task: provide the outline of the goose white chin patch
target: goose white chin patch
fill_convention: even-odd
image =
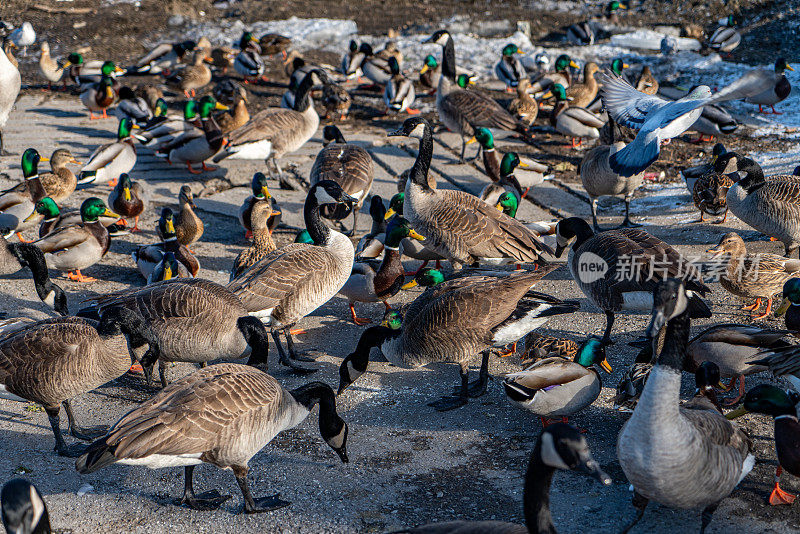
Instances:
[[[257,318],[263,323],[269,326],[272,322],[271,314],[274,308],[267,309],[253,312],[249,312],[248,314]]]
[[[408,136],[413,138],[422,139],[424,135],[425,127],[424,123],[419,123],[409,134]]]

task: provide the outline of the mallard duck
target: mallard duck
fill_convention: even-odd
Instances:
[[[554,72],[545,74],[534,83],[531,87],[531,93],[536,94],[549,89],[557,83],[568,89],[572,82],[571,68],[578,69],[578,64],[566,54],[560,54],[557,58],[554,64]]]
[[[98,60],[80,64],[80,74],[76,80],[79,84],[79,89],[81,92],[92,86],[97,86],[105,78],[111,79],[111,87],[116,93],[121,86],[120,82],[116,80],[116,76],[124,71],[120,68],[112,61],[100,61]]]
[[[14,105],[21,87],[21,78],[18,68],[11,63],[7,55],[4,52],[0,54],[0,155],[8,155],[4,148],[2,131],[8,119],[10,113]]]
[[[99,220],[101,216],[121,218],[120,216],[110,211],[101,199],[94,197],[90,197],[83,202],[80,210],[82,223],[73,226],[61,227],[32,243],[44,252],[47,263],[50,268],[67,271],[69,279],[80,282],[91,282],[97,279],[82,275],[81,270],[93,265],[101,260],[108,250],[111,242],[107,229]]]
[[[513,403],[539,416],[544,426],[548,425],[551,419],[560,417],[564,423],[568,417],[575,414],[594,402],[603,388],[598,367],[610,374],[611,368],[606,358],[605,347],[598,338],[590,338],[581,345],[573,362],[559,356],[549,357],[534,363],[522,371],[507,374],[503,384],[506,395]]]
[[[583,83],[575,84],[570,85],[566,92],[570,107],[585,108],[591,104],[597,97],[599,86],[594,76],[599,70],[597,63],[589,61],[585,64],[583,74]]]
[[[569,25],[566,30],[566,36],[568,41],[576,45],[587,46],[594,44],[595,38],[595,33],[591,23],[588,21],[583,21]]]
[[[290,38],[276,33],[266,33],[259,38],[259,45],[261,49],[261,54],[269,56],[280,54],[284,57],[286,56],[286,51],[292,42]]]
[[[216,109],[227,111],[228,107],[218,102],[211,95],[206,95],[199,101],[199,108],[202,130],[202,135],[179,137],[157,150],[156,156],[166,156],[168,163],[185,163],[190,174],[199,174],[205,171],[214,171],[217,167],[205,165],[205,161],[218,153],[225,143],[225,139],[210,111]],[[201,170],[192,169],[192,163],[201,165]]]
[[[680,379],[689,338],[690,320],[689,302],[694,298],[679,279],[668,279],[658,283],[653,294],[653,314],[647,330],[649,337],[654,337],[666,325],[664,349],[660,351],[635,410],[620,432],[617,442],[617,455],[622,469],[634,488],[634,504],[638,510],[636,518],[626,526],[626,532],[642,518],[649,499],[665,506],[682,509],[703,508],[701,532],[707,527],[717,506],[727,497],[754,466],[753,444],[749,437],[713,408],[679,407]]]
[[[131,255],[144,279],[149,279],[155,267],[162,259],[165,252],[171,251],[187,272],[181,272],[179,276],[197,276],[200,267],[199,260],[189,251],[187,247],[178,242],[174,222],[174,213],[169,207],[163,207],[158,223],[157,229],[162,242],[157,244],[138,246]]]
[[[33,210],[36,202],[48,195],[39,177],[38,164],[42,161],[48,161],[47,157],[43,159],[35,149],[29,148],[23,154],[21,161],[25,188],[17,186],[0,194],[0,226],[6,233],[4,237],[10,237],[12,233],[16,233],[21,242],[29,242],[21,237],[21,232],[38,224],[42,217],[29,217]]]
[[[630,221],[630,203],[636,190],[642,183],[644,176],[643,172],[625,178],[611,169],[610,158],[625,147],[624,142],[614,141],[616,127],[610,117],[607,131],[610,133],[609,144],[602,144],[591,149],[584,157],[579,166],[579,172],[583,186],[590,198],[590,206],[592,214],[593,227],[596,232],[601,231],[597,218],[597,203],[599,197],[623,195],[625,203],[625,217],[620,227],[637,227],[642,225]]]
[[[720,167],[726,166],[729,160],[736,158],[736,173],[740,179],[729,188],[726,198],[727,206],[735,216],[758,231],[784,243],[786,257],[790,257],[800,244],[800,182],[793,176],[775,175],[765,179],[762,168],[751,158],[743,158],[733,152],[729,152],[718,158],[717,163]]]
[[[140,83],[135,88],[134,92],[136,96],[144,100],[148,107],[151,111],[153,116],[143,127],[151,126],[153,118],[164,117],[158,121],[166,120],[166,116],[168,112],[168,108],[164,97],[164,93],[159,85],[152,83]]]
[[[532,332],[525,336],[523,347],[523,355],[521,361],[521,365],[526,366],[540,360],[548,357],[557,356],[570,360],[574,359],[578,352],[579,346],[574,340],[567,338],[560,338],[542,334],[536,332]]]
[[[378,195],[373,195],[370,201],[369,212],[372,222],[371,230],[361,238],[355,249],[355,256],[356,260],[365,259],[374,259],[379,257],[382,252],[386,236],[386,216],[388,209],[384,206],[383,199]]]
[[[796,477],[800,477],[800,458],[797,451],[800,440],[800,428],[795,401],[787,392],[773,385],[760,384],[748,391],[745,397],[743,405],[740,409],[730,412],[726,417],[733,419],[745,413],[755,413],[770,416],[774,419],[774,433],[775,449],[778,462],[775,477],[775,483],[769,498],[770,505],[792,504],[796,500],[796,495],[784,491],[779,485],[779,479],[784,469]]]
[[[694,317],[711,317],[711,312],[700,296],[711,291],[702,281],[697,268],[693,266],[672,246],[641,229],[615,229],[596,234],[585,220],[575,217],[559,220],[555,230],[557,245],[555,256],[560,257],[565,249],[570,248],[568,262],[572,276],[578,286],[591,302],[606,313],[606,327],[603,340],[607,345],[612,343],[610,336],[616,312],[627,310],[643,313],[653,309],[652,292],[660,281],[670,276],[681,276],[690,291],[690,309]],[[624,271],[625,258],[637,257],[639,267]],[[657,262],[658,268],[653,267]]]
[[[611,485],[611,478],[600,469],[599,465],[592,457],[586,440],[577,429],[569,425],[558,423],[543,429],[532,452],[525,478],[523,505],[527,527],[515,524],[496,521],[453,521],[428,524],[393,532],[395,534],[524,534],[531,532],[556,533],[549,507],[549,493],[554,474],[557,470],[571,469],[588,475],[598,480],[602,485]]]
[[[39,238],[44,237],[56,230],[64,227],[76,225],[82,222],[80,211],[79,209],[71,209],[62,211],[57,204],[51,197],[48,196],[41,199],[35,203],[34,208],[36,214],[31,213],[28,217],[33,221],[37,214],[43,217],[39,229]],[[114,235],[112,226],[120,220],[118,217],[110,217],[101,215],[99,219],[102,225],[109,229],[110,235]]]
[[[126,70],[127,75],[138,74],[136,75],[149,74],[170,73],[175,70],[189,57],[189,53],[197,49],[199,45],[211,46],[207,38],[203,37],[200,44],[192,39],[174,43],[162,43],[157,45],[153,48],[144,56],[136,61],[134,65]]]
[[[443,256],[456,266],[469,265],[480,262],[486,262],[494,264],[540,262],[540,253],[550,251],[533,233],[516,220],[500,212],[469,193],[456,190],[439,190],[428,180],[428,171],[433,153],[433,143],[430,125],[426,119],[418,117],[407,118],[401,129],[388,135],[412,137],[420,140],[419,151],[406,186],[404,216],[419,233],[426,236],[426,247]],[[452,53],[452,43],[447,47]]]
[[[135,138],[144,144],[142,145],[154,147],[157,149],[162,147],[183,133],[192,132],[198,129],[197,124],[199,124],[198,113],[198,102],[194,100],[188,100],[183,107],[183,116],[167,115],[164,120],[155,121],[135,134]]]
[[[461,160],[463,161],[467,139],[473,136],[476,128],[484,127],[518,133],[529,138],[527,126],[514,117],[494,100],[478,92],[464,90],[456,86],[456,75],[455,49],[451,35],[446,30],[438,30],[426,42],[432,42],[443,46],[442,75],[440,79],[436,95],[436,106],[439,118],[448,129],[462,136]]]
[[[372,46],[367,43],[361,43],[359,50],[363,54],[363,58],[359,66],[364,75],[373,83],[379,85],[385,85],[390,79],[392,75],[388,62],[389,57],[396,53],[399,54],[393,43],[389,42],[386,47],[392,46],[394,50],[390,51],[383,50],[377,54],[374,53]],[[399,64],[402,63],[402,55],[396,56]]]
[[[653,75],[648,65],[645,65],[640,74],[635,87],[637,91],[650,95],[655,95],[659,90],[659,84],[657,80]]]
[[[227,158],[238,159],[262,159],[273,164],[278,174],[282,173],[277,160],[285,154],[293,152],[302,146],[315,134],[319,124],[319,117],[314,108],[310,93],[311,88],[315,83],[324,81],[328,77],[323,71],[315,69],[306,75],[297,90],[294,109],[268,108],[254,115],[247,124],[229,133],[228,142],[221,152],[214,157],[215,163]]]
[[[715,163],[719,157],[727,152],[725,146],[721,143],[716,143],[712,149],[710,160],[701,164],[686,168],[679,172],[679,176],[685,181],[688,192],[693,195],[694,190],[694,186],[698,178],[702,177],[706,174],[715,170]],[[736,163],[735,159],[727,161],[726,168],[719,170],[724,174],[729,174],[735,171]]]
[[[735,21],[733,15],[729,15],[721,20],[719,25],[708,40],[707,45],[713,51],[726,53],[730,56],[732,51],[740,45],[742,36],[735,27]]]
[[[434,56],[429,54],[424,58],[422,67],[419,72],[419,80],[420,84],[431,92],[435,92],[438,88],[439,80],[441,76],[441,67],[440,65]]]
[[[233,107],[226,111],[221,111],[214,115],[215,120],[219,126],[222,133],[226,134],[245,125],[250,119],[250,115],[247,106],[247,95],[245,89],[238,85],[231,98],[230,104],[225,104]]]
[[[506,85],[506,90],[509,91],[513,88],[516,88],[521,80],[527,79],[527,74],[525,68],[522,63],[515,55],[524,53],[514,44],[507,44],[502,50],[500,61],[494,67],[495,76]]]
[[[360,51],[358,42],[354,40],[350,40],[348,50],[342,57],[339,72],[345,75],[348,79],[360,76],[360,64],[363,59],[363,55]]]
[[[398,113],[405,112],[412,114],[416,114],[420,111],[409,107],[414,103],[416,96],[413,82],[402,74],[396,58],[390,57],[388,61],[392,76],[385,86],[383,97],[387,110],[391,110]]]
[[[95,149],[80,172],[77,185],[85,186],[89,184],[108,184],[112,187],[116,185],[118,177],[123,173],[127,173],[132,170],[136,162],[136,151],[131,133],[133,129],[139,128],[129,118],[123,118],[119,123],[116,142],[102,145]]]
[[[737,296],[749,299],[756,299],[756,303],[743,309],[755,312],[759,309],[762,299],[767,300],[767,308],[763,314],[753,318],[757,320],[766,318],[772,312],[772,297],[781,291],[788,279],[800,276],[800,261],[788,259],[779,255],[763,253],[752,254],[748,253],[743,239],[735,231],[722,236],[717,246],[707,251],[719,267],[720,283],[724,289]]]
[[[788,65],[785,58],[781,57],[776,60],[773,71],[760,68],[750,70],[740,78],[721,90],[715,95],[715,99],[720,101],[725,100],[743,99],[747,102],[758,104],[760,113],[765,113],[761,106],[771,106],[773,114],[781,114],[774,109],[774,105],[786,99],[791,92],[791,85],[785,75],[786,70],[795,71],[792,67]]]
[[[509,112],[513,114],[518,119],[529,127],[533,125],[538,115],[538,104],[534,98],[529,94],[530,82],[529,78],[523,78],[516,87],[517,96],[510,103],[508,107]]]
[[[778,317],[785,314],[785,324],[787,329],[796,335],[800,332],[800,280],[795,278],[791,278],[784,283],[782,291],[782,301],[779,307],[775,311],[775,316]],[[800,393],[800,380],[796,389]]]
[[[63,202],[75,191],[77,183],[77,179],[73,172],[66,166],[70,164],[81,164],[73,156],[68,149],[56,149],[49,158],[51,171],[39,174],[39,180],[44,188],[47,195],[52,198],[57,202]],[[27,194],[28,188],[26,184],[22,183],[6,191],[12,192]]]
[[[653,366],[653,352],[651,340],[645,340],[644,345],[637,354],[634,361],[623,374],[617,386],[613,400],[613,404],[614,408],[623,413],[632,413],[641,396],[645,384],[649,376]]]
[[[179,206],[179,210],[175,217],[175,231],[178,242],[184,245],[188,248],[199,240],[202,236],[204,232],[204,224],[194,211],[197,207],[194,202],[191,187],[187,185],[183,185],[180,190],[178,198]]]
[[[339,84],[329,80],[329,81],[323,84],[322,99],[322,103],[326,111],[325,117],[328,118],[332,114],[344,120],[348,114],[352,103],[352,98],[349,92]]]
[[[273,209],[273,214],[268,221],[268,227],[271,233],[276,228],[281,219],[281,210],[278,204],[271,196],[268,189],[268,179],[262,172],[256,172],[253,176],[251,183],[252,194],[245,199],[238,212],[238,218],[240,223],[246,232],[245,238],[248,239],[252,236],[252,229],[250,221],[251,217],[251,212],[255,203],[270,199]]]
[[[234,262],[229,279],[232,280],[243,273],[250,267],[272,252],[277,248],[272,238],[271,232],[268,227],[268,219],[273,216],[273,209],[271,201],[271,196],[265,195],[265,201],[254,203],[250,214],[253,242],[249,247],[241,251],[237,256]]]
[[[243,76],[245,83],[256,82],[261,78],[265,70],[265,64],[261,57],[261,49],[257,39],[251,32],[244,32],[239,42],[239,47],[240,51],[236,56],[234,62],[234,68],[236,72]]]
[[[0,359],[1,363],[0,380],[6,398],[34,402],[44,407],[54,434],[56,443],[55,449],[59,455],[76,457],[84,450],[84,446],[67,446],[60,431],[59,412],[63,404],[68,417],[70,434],[79,439],[89,440],[103,434],[108,427],[81,428],[76,422],[71,403],[72,398],[95,389],[127,372],[133,359],[127,342],[136,339],[140,344],[148,343],[150,352],[159,350],[156,339],[138,314],[124,309],[112,309],[105,312],[98,322],[75,317],[51,318],[28,324],[0,339]]]
[[[135,222],[134,226],[129,231],[134,232],[140,231],[138,225],[139,217],[146,210],[149,199],[141,182],[133,182],[127,173],[120,174],[117,184],[108,196],[108,206],[113,209],[115,213],[126,219],[133,217]]]
[[[115,108],[114,113],[119,119],[129,118],[136,124],[142,126],[148,123],[153,115],[146,101],[141,97],[136,95],[133,89],[127,86],[122,86],[119,92],[119,100]]]
[[[323,131],[324,146],[317,155],[310,172],[309,181],[312,185],[323,180],[332,180],[338,183],[345,193],[357,199],[357,203],[350,210],[340,204],[336,206],[321,206],[320,213],[323,217],[335,220],[341,220],[347,217],[352,209],[353,219],[353,227],[346,235],[353,235],[357,228],[357,215],[371,190],[374,176],[374,165],[371,156],[368,151],[361,147],[353,144],[348,144],[337,127],[333,125],[326,125]]]
[[[44,499],[39,491],[32,483],[20,478],[16,478],[5,483],[0,494],[2,505],[2,521],[7,532],[34,532],[45,534],[51,534],[50,517]]]
[[[389,362],[404,368],[414,368],[434,363],[449,362],[459,364],[461,381],[457,393],[429,404],[439,411],[450,410],[465,405],[470,397],[479,397],[486,392],[489,375],[488,370],[490,347],[502,347],[515,341],[546,322],[550,316],[574,312],[578,306],[531,290],[532,286],[555,266],[546,266],[534,272],[515,272],[505,277],[464,277],[441,283],[427,290],[414,301],[406,311],[402,328],[392,329],[386,319],[382,326],[371,327],[363,332],[355,350],[344,359],[340,367],[339,395],[367,370],[370,348],[378,347]],[[482,353],[482,361],[478,380],[470,384],[468,380],[470,359],[478,352]]]
[[[186,98],[194,98],[197,90],[201,89],[210,83],[212,78],[212,74],[210,68],[206,65],[214,60],[210,56],[210,49],[204,49],[195,50],[192,64],[179,71],[176,72],[166,80],[167,83],[176,87],[183,93]]]
[[[95,84],[89,84],[80,94],[80,100],[90,112],[90,120],[94,120],[102,118],[108,118],[107,109],[114,103],[116,95],[112,86],[114,81],[109,76],[103,76],[100,81]],[[95,117],[94,112],[102,112],[102,117]]]
[[[498,182],[501,178],[502,174],[501,170],[502,164],[508,154],[501,156],[495,148],[493,135],[488,128],[477,128],[474,139],[481,144],[483,154],[484,172],[493,182]],[[532,159],[520,156],[515,153],[519,163],[515,171],[515,175],[520,187],[525,189],[521,196],[525,197],[530,187],[541,184],[546,178],[545,174],[548,170],[548,166]],[[470,139],[468,144],[474,141]]]
[[[583,138],[596,139],[600,137],[599,128],[606,124],[600,117],[590,112],[584,108],[571,106],[568,101],[565,88],[560,84],[554,84],[542,98],[556,97],[556,102],[550,116],[550,124],[559,132],[572,138],[571,148],[581,146]]]
[[[166,251],[159,262],[155,266],[147,279],[147,284],[149,285],[179,277],[191,277],[186,268],[176,258],[172,251]]]
[[[720,224],[726,222],[728,209],[726,199],[728,191],[734,182],[728,175],[713,171],[696,179],[692,194],[693,202],[701,214],[698,222],[703,222],[703,217],[705,213],[711,216],[723,216],[721,218],[711,224]]]
[[[383,302],[387,309],[391,309],[387,301],[399,292],[403,284],[405,271],[402,263],[399,248],[403,239],[408,238],[424,242],[425,238],[412,229],[407,220],[398,216],[391,219],[386,228],[383,260],[377,269],[364,262],[358,262],[353,265],[352,273],[342,288],[338,292],[347,298],[354,323],[358,325],[369,324],[370,320],[357,317],[354,307],[354,302]]]
[[[496,182],[491,183],[484,187],[479,194],[479,198],[491,206],[496,206],[499,201],[499,198],[503,193],[508,192],[515,196],[518,204],[523,195],[522,188],[514,174],[515,169],[519,166],[524,165],[515,152],[509,152],[504,155],[501,162],[500,175],[500,179]]]
[[[234,67],[235,63],[236,53],[234,49],[227,46],[223,46],[221,47],[215,47],[211,48],[210,56],[212,59],[211,65],[220,71],[222,75],[226,75],[229,69]]]
[[[68,315],[68,307],[67,298],[62,288],[50,280],[45,259],[42,252],[32,244],[22,243],[9,243],[0,234],[0,275],[8,275],[16,273],[26,267],[30,270],[37,294],[42,301],[50,306],[58,313],[62,315]]]
[[[68,65],[60,66],[50,55],[50,48],[47,41],[42,41],[40,45],[39,74],[47,81],[49,90],[52,90],[52,84],[61,81],[64,72]]]
[[[314,244],[292,244],[272,252],[226,286],[240,299],[248,312],[270,326],[282,361],[302,359],[294,350],[290,328],[300,320],[333,297],[350,277],[354,258],[354,248],[349,238],[323,224],[320,215],[320,207],[325,204],[354,204],[359,200],[346,194],[336,181],[323,180],[310,187],[303,210],[306,227]],[[289,358],[286,357],[278,336],[278,330],[283,330],[287,339]]]
[[[440,266],[440,262],[446,258],[431,249],[425,247],[421,241],[415,239],[405,238],[401,241],[400,254],[409,258],[423,262],[422,266],[413,274],[417,274],[423,271],[430,261],[436,261],[437,270]],[[403,216],[404,207],[405,193],[398,193],[390,199],[389,207],[384,216],[384,220],[390,220],[393,216]],[[376,254],[380,254],[382,248],[382,244],[379,239],[375,249]],[[381,249],[377,250],[377,245],[381,245]]]
[[[246,365],[223,363],[201,369],[177,381],[149,400],[127,414],[102,438],[93,443],[76,462],[77,472],[87,474],[114,463],[146,466],[154,469],[168,466],[185,468],[185,490],[181,502],[194,509],[203,510],[217,509],[229,498],[214,491],[195,496],[192,483],[194,467],[204,462],[233,471],[243,496],[245,513],[269,512],[292,504],[275,496],[253,498],[247,478],[249,460],[282,431],[295,427],[307,417],[316,404],[320,404],[320,435],[345,464],[348,460],[346,449],[348,426],[336,412],[336,399],[330,387],[320,382],[313,382],[292,390],[284,389],[274,378],[262,371]],[[185,402],[190,397],[197,402]],[[156,430],[163,438],[156,438]]]

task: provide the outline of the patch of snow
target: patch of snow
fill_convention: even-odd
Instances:
[[[635,48],[649,50],[660,50],[661,41],[666,34],[647,29],[639,29],[629,33],[614,35],[611,38],[611,44],[618,47]],[[688,50],[695,51],[700,50],[701,46],[699,42],[695,39],[675,37],[676,45],[676,50]]]

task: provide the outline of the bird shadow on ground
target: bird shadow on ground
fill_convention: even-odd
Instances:
[[[72,111],[67,111],[59,109],[53,108],[43,108],[39,107],[28,110],[30,112],[46,115],[57,118],[80,118],[85,117],[85,114]]]

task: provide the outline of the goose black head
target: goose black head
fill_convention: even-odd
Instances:
[[[411,117],[405,120],[401,128],[386,135],[391,136],[400,136],[411,137],[421,139],[424,137],[426,131],[430,132],[430,123],[424,117]]]
[[[668,321],[682,314],[687,311],[689,304],[689,299],[693,296],[692,292],[685,289],[682,281],[676,278],[669,278],[660,282],[654,290],[653,299],[653,309],[650,323],[646,330],[647,337],[654,338]]]
[[[423,43],[433,43],[438,44],[443,46],[447,44],[452,38],[448,31],[444,30],[438,30],[431,35],[427,40],[423,41]]]
[[[574,470],[595,478],[604,485],[610,485],[612,481],[610,476],[601,469],[599,464],[593,457],[586,439],[576,428],[564,423],[556,423],[545,428],[540,436],[538,445],[534,452],[544,464],[555,469]]]
[[[313,186],[309,192],[308,196],[314,199],[318,205],[329,204],[341,204],[352,205],[357,203],[358,199],[347,194],[336,181],[328,180],[322,180]]]
[[[2,502],[2,520],[6,531],[10,534],[47,534],[51,532],[50,521],[46,505],[38,489],[31,483],[23,479],[13,479],[4,485],[0,494],[0,502]]]

